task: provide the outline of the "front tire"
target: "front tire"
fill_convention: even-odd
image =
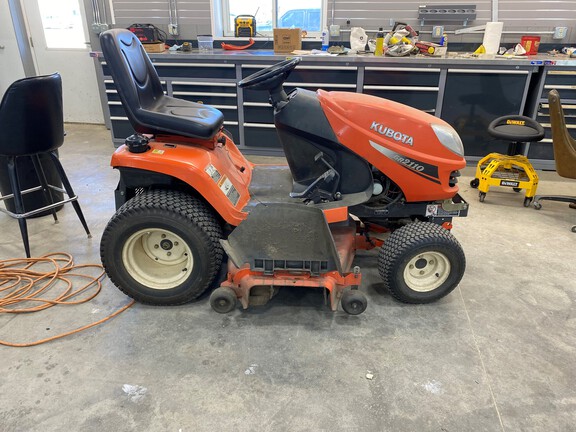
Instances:
[[[153,190],[136,196],[124,204],[111,219],[103,234],[101,242],[101,258],[106,272],[113,283],[126,294],[142,303],[156,305],[176,305],[186,303],[200,296],[212,283],[221,265],[224,252],[219,242],[222,237],[222,230],[214,213],[204,202],[183,192],[164,190]]]
[[[397,299],[406,303],[428,303],[433,302],[447,295],[458,285],[465,271],[466,262],[464,253],[459,243],[450,232],[436,224],[428,222],[415,222],[407,225],[393,232],[380,250],[378,260],[378,267],[380,275],[388,291]]]

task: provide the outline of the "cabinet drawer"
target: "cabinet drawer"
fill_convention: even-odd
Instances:
[[[226,79],[235,80],[236,78],[235,66],[233,64],[219,63],[174,63],[163,61],[153,61],[155,67],[159,76],[164,77],[202,78],[221,79]]]
[[[108,90],[116,90],[116,86],[113,80],[111,79],[105,79],[104,81],[105,89]],[[167,84],[165,80],[161,80],[161,84],[164,92],[166,93],[167,91]]]
[[[257,90],[242,89],[244,102],[261,103],[268,103],[269,97],[269,91]]]
[[[200,62],[194,63],[184,63],[161,61],[156,61],[153,59],[152,61],[160,77],[202,78],[225,79],[236,80],[235,66],[233,64],[219,63],[204,63]],[[101,63],[103,76],[110,76],[110,69],[105,61]]]
[[[236,83],[217,82],[195,81],[197,82],[189,81],[172,81],[172,92],[186,92],[209,93],[220,93],[231,94],[236,96],[237,92],[237,87]]]
[[[562,104],[566,123],[569,128],[576,128],[576,105],[572,104]],[[548,103],[541,103],[538,112],[537,121],[543,125],[550,124],[550,120],[549,107]]]
[[[542,95],[541,95],[543,99],[547,99],[549,93],[552,89],[556,89],[560,96],[561,100],[576,100],[576,80],[574,80],[572,84],[554,85],[550,84],[546,84],[544,87]]]
[[[426,87],[435,87],[439,86],[440,69],[434,68],[425,69],[421,68],[405,68],[383,67],[366,67],[364,75],[364,85],[371,85],[399,86]]]
[[[545,84],[550,86],[567,85],[571,85],[576,84],[576,70],[568,70],[563,69],[559,70],[549,70],[547,71]]]
[[[135,132],[131,125],[129,121],[126,117],[117,117],[111,116],[111,126],[113,133],[113,139],[124,140],[131,135],[135,133]]]
[[[281,148],[281,144],[279,140],[277,132],[273,125],[269,125],[248,123],[244,123],[244,128],[245,146],[255,148],[255,147],[262,148]]]
[[[551,140],[546,140],[546,139],[540,142],[531,143],[528,151],[528,158],[532,160],[534,159],[549,160],[554,160],[554,156],[553,147]]]
[[[224,93],[193,92],[174,91],[173,94],[174,97],[187,100],[198,103],[202,103],[207,105],[216,106],[222,106],[237,107],[237,101],[236,94]]]
[[[228,122],[233,122],[237,123],[238,121],[238,109],[234,107],[222,106],[212,106],[215,108],[219,110],[223,113],[224,117],[224,120]]]
[[[110,112],[110,116],[113,117],[126,117],[126,114],[121,102],[117,101],[109,101],[108,103],[108,107]]]
[[[364,93],[378,97],[398,102],[433,114],[435,112],[438,93],[437,88],[432,87],[425,90],[422,88],[418,89],[410,88],[403,88],[396,86],[387,87],[381,86],[364,86]]]
[[[320,84],[324,83],[335,84],[356,84],[357,80],[357,68],[354,66],[315,66],[299,65],[291,72],[288,78],[290,82],[299,83],[315,83]],[[242,65],[242,75],[244,78],[268,66],[261,64],[259,65]]]
[[[262,103],[245,102],[244,107],[244,121],[248,123],[257,123],[274,124],[274,111],[271,105]]]
[[[225,122],[224,127],[224,129],[232,134],[234,143],[237,145],[241,144],[240,143],[239,132],[239,127],[237,123],[237,121],[235,124],[231,122]]]

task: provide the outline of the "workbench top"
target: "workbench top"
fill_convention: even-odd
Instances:
[[[568,66],[576,66],[576,58],[570,58],[566,55],[559,55],[553,56],[546,54],[518,57],[509,57],[486,55],[474,57],[467,53],[449,52],[446,56],[434,57],[421,55],[405,57],[376,57],[371,54],[352,54],[335,56],[307,55],[301,56],[305,62],[326,62],[358,65],[385,66],[389,64],[407,64],[450,65],[454,66],[461,65],[517,66],[540,66],[545,65]],[[275,53],[271,50],[253,50],[231,51],[219,49],[215,49],[212,54],[200,53],[196,49],[190,52],[166,51],[162,53],[148,54],[154,60],[164,60],[168,58],[223,61],[224,62],[235,59],[252,62],[263,61],[280,61],[296,55]]]

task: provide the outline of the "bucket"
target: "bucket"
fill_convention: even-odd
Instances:
[[[540,36],[522,36],[521,39],[521,44],[524,48],[526,51],[527,55],[534,55],[538,53],[538,50],[540,42]]]

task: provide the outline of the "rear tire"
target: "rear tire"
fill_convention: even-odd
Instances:
[[[214,213],[204,202],[183,192],[167,190],[153,190],[136,196],[124,204],[111,219],[102,236],[100,252],[103,265],[111,281],[127,295],[142,303],[156,305],[179,305],[190,301],[201,295],[212,283],[221,265],[224,252],[219,242],[222,237],[222,230]]]
[[[466,265],[465,255],[460,245],[451,233],[440,226],[429,222],[417,222],[405,226],[393,232],[380,250],[378,258],[378,269],[385,286],[396,299],[406,303],[428,303],[433,302],[449,294],[459,283],[464,273]]]

